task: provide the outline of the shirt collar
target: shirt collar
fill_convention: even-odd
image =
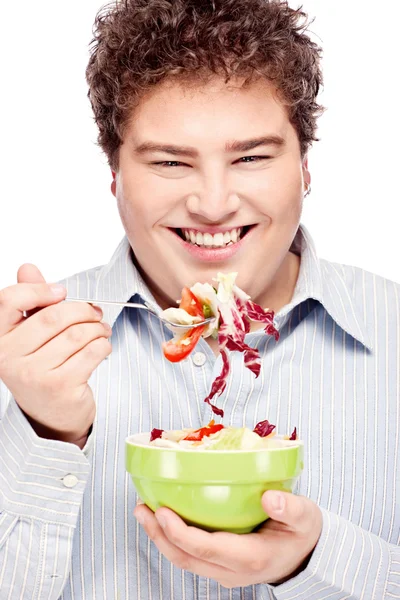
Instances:
[[[109,300],[115,302],[125,302],[134,301],[139,303],[146,304],[156,312],[160,314],[161,310],[134,263],[132,250],[128,238],[124,236],[114,253],[109,263],[100,268],[97,275],[97,279],[95,289],[95,300]],[[120,306],[102,305],[104,320],[112,327],[122,311],[124,307]]]
[[[313,240],[305,226],[301,224],[290,249],[301,256],[299,275],[293,296],[292,301],[276,314],[277,324],[279,328],[287,321],[289,314],[293,308],[308,299],[313,299],[321,303],[333,320],[348,334],[371,350],[372,346],[371,339],[361,311],[356,302],[351,289],[340,271],[340,267],[318,258]]]
[[[292,245],[291,250],[301,256],[300,270],[292,301],[276,314],[276,321],[278,328],[282,328],[283,324],[288,320],[291,310],[305,300],[312,299],[319,301],[328,313],[341,328],[366,347],[372,349],[370,337],[362,314],[355,301],[351,289],[338,270],[330,263],[318,259],[313,241],[305,226],[301,225],[298,230]],[[149,290],[133,261],[133,254],[128,238],[124,236],[109,262],[98,271],[95,292],[95,300],[109,300],[117,302],[126,302],[133,300],[146,304],[158,313],[162,312],[154,297]],[[105,319],[112,327],[124,307],[116,306],[102,305]]]

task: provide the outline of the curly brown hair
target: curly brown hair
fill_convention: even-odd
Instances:
[[[309,24],[307,16],[301,9],[293,10],[285,0],[115,0],[99,11],[95,20],[90,58],[86,73],[90,99],[99,131],[98,141],[113,169],[118,169],[118,156],[125,129],[135,107],[146,92],[167,78],[203,79],[215,75],[223,75],[227,81],[234,77],[243,77],[246,84],[256,77],[263,77],[273,83],[288,111],[289,119],[297,131],[302,155],[306,153],[316,135],[316,122],[323,109],[316,101],[322,78],[320,66],[321,49],[305,34]]]

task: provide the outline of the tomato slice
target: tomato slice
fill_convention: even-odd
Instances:
[[[184,287],[182,291],[182,295],[180,304],[180,308],[185,310],[189,314],[193,316],[197,316],[203,319],[204,317],[203,308],[201,303],[189,288]]]
[[[192,351],[197,344],[201,336],[204,331],[205,327],[196,327],[198,328],[189,329],[185,335],[178,340],[172,340],[163,344],[163,352],[165,357],[171,362],[179,362],[187,357]],[[184,309],[190,315],[204,319],[203,306],[189,288],[184,287],[182,291],[182,295],[180,304],[180,308]]]
[[[196,327],[198,328],[189,329],[185,335],[178,340],[172,340],[163,344],[163,352],[165,357],[171,362],[179,362],[187,357],[192,351],[197,344],[201,336],[204,331],[205,327]],[[180,308],[184,309],[186,312],[192,316],[204,319],[204,314],[202,305],[197,298],[188,287],[184,287],[182,291],[182,295],[180,304]]]
[[[165,358],[171,362],[179,362],[189,355],[197,344],[205,328],[203,327],[198,327],[188,331],[179,341],[171,341],[163,343],[162,347]]]
[[[189,441],[200,441],[206,436],[210,436],[210,435],[219,431],[225,427],[221,424],[215,424],[213,419],[208,425],[197,430],[189,434],[183,439]]]

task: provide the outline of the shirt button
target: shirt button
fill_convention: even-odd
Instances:
[[[193,362],[196,366],[200,366],[199,367],[204,365],[206,361],[206,357],[204,353],[200,352],[196,352],[193,356]]]
[[[72,488],[76,486],[78,482],[78,478],[74,475],[72,474],[68,474],[61,480],[63,481],[63,485],[68,488]]]

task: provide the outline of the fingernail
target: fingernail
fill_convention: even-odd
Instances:
[[[65,295],[66,293],[66,288],[63,286],[59,284],[52,284],[50,287],[51,290],[53,294],[57,297],[61,297]]]
[[[103,312],[101,308],[97,306],[94,306],[93,304],[93,308],[100,317],[104,316],[103,315]]]
[[[106,332],[110,334],[112,332],[112,328],[111,327],[108,323],[104,322],[103,321],[103,326]]]
[[[276,511],[283,511],[284,507],[284,499],[281,493],[274,493],[272,496],[271,503],[270,501],[272,508]]]

